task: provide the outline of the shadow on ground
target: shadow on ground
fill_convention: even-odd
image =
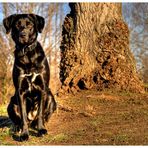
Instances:
[[[5,116],[0,116],[0,128],[2,128],[6,127],[10,128],[10,127],[12,124],[11,119],[10,121],[9,117]]]

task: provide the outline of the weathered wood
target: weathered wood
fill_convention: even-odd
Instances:
[[[61,44],[61,54],[60,73],[60,77],[62,84],[61,92],[70,92],[77,91],[81,89],[97,89],[112,88],[118,90],[123,90],[137,92],[142,92],[144,91],[142,82],[140,80],[136,71],[136,66],[134,58],[129,48],[129,31],[127,26],[122,19],[121,3],[70,3],[71,12],[66,17],[63,25],[63,29],[62,34],[63,38]]]

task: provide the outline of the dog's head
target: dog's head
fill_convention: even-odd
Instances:
[[[29,44],[35,41],[37,37],[38,32],[41,33],[45,23],[44,18],[40,16],[33,14],[13,14],[15,15],[11,15],[3,20],[3,23],[7,33],[11,32],[12,37],[14,41],[16,44],[20,44],[24,45]]]

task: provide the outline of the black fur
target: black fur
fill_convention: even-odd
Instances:
[[[20,138],[21,141],[28,140],[29,136],[29,132],[28,127],[30,126],[37,127],[38,131],[38,135],[41,136],[47,133],[47,131],[44,124],[49,118],[56,108],[56,103],[52,94],[49,88],[49,72],[50,74],[48,63],[44,52],[39,42],[37,42],[37,37],[38,33],[41,33],[44,26],[44,18],[40,16],[33,14],[15,14],[3,19],[3,23],[7,33],[11,32],[12,39],[13,39],[16,45],[16,49],[14,53],[15,59],[13,70],[13,80],[15,88],[15,94],[11,99],[7,109],[10,118],[19,131],[20,128],[22,130]]]

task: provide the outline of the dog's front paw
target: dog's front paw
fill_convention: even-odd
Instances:
[[[27,141],[29,138],[29,134],[27,133],[22,133],[20,136],[20,141],[22,142],[23,141]]]
[[[40,129],[38,132],[38,136],[40,137],[46,134],[47,134],[47,130],[45,129]]]

